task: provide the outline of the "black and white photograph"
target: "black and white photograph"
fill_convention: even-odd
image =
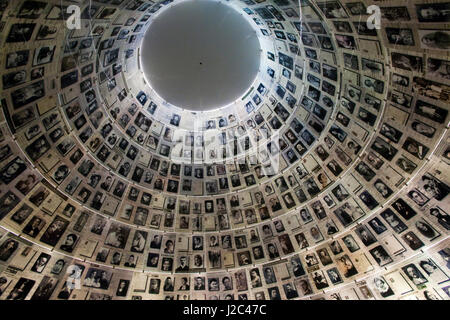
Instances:
[[[47,64],[53,61],[53,57],[55,52],[55,46],[42,46],[44,47],[37,48],[34,53],[33,62],[33,67],[42,65]]]
[[[382,267],[393,262],[393,260],[387,252],[383,247],[384,246],[379,245],[370,250],[370,253],[380,267]]]
[[[19,157],[17,157],[8,163],[6,165],[0,172],[0,179],[3,183],[8,184],[12,181],[16,179],[22,172],[26,170],[27,166],[25,162]]]
[[[44,97],[45,93],[44,81],[41,80],[33,83],[15,91],[11,92],[11,98],[14,108],[17,109],[22,107],[43,97]]]
[[[88,287],[96,288],[106,290],[108,289],[112,276],[112,275],[111,271],[104,269],[91,268],[87,270],[85,277],[83,281],[83,286]]]
[[[450,181],[446,172],[450,159],[448,129],[450,94],[450,31],[450,4],[447,0],[399,1],[321,0],[317,1],[255,0],[142,1],[138,0],[59,1],[55,0],[0,0],[0,37],[3,41],[0,103],[4,122],[0,120],[0,300],[190,300],[235,300],[303,300],[445,300],[450,298],[448,233],[450,227],[448,200]],[[168,318],[177,308],[165,308]]]
[[[22,71],[13,72],[6,74],[2,76],[3,88],[4,89],[8,89],[14,87],[27,81],[27,74],[26,70],[20,70]]]
[[[11,26],[9,33],[6,39],[7,44],[8,43],[13,43],[26,42],[30,40],[36,26],[36,23],[16,23]]]

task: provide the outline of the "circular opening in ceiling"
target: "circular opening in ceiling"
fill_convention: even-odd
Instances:
[[[197,0],[193,1],[184,1],[169,8],[156,16],[150,25],[143,39],[141,50],[141,65],[147,81],[160,97],[175,106],[195,111],[206,111],[225,106],[235,101],[247,91],[253,82],[258,72],[260,64],[260,44],[255,31],[248,21],[237,11],[231,7],[218,1],[208,0]]]

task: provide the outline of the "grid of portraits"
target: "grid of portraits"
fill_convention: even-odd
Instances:
[[[216,111],[195,113],[163,101],[144,80],[140,64],[140,44],[152,18],[159,10],[169,10],[177,1],[104,0],[100,1],[0,0],[1,86],[0,155],[0,299],[331,299],[449,299],[449,152],[447,127],[450,89],[449,32],[445,30],[450,18],[450,2],[398,1],[379,4],[382,16],[380,29],[368,29],[367,1],[307,1],[263,0],[228,1],[228,5],[240,10],[257,31],[262,50],[261,67],[254,84],[239,102]],[[67,7],[73,4],[81,6],[81,29],[70,30],[66,28]]]

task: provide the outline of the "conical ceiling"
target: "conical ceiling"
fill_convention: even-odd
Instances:
[[[81,1],[41,0],[0,0],[0,61],[2,77],[0,131],[0,300],[126,299],[273,300],[284,299],[449,299],[449,156],[448,116],[450,97],[450,13],[450,3],[441,1],[384,1],[372,6],[372,1],[206,0],[153,1],[123,0]]]

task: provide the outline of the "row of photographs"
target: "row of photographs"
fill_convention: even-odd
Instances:
[[[119,199],[125,200],[128,204],[122,208],[123,212],[121,217],[129,221],[136,205],[137,207],[134,218],[136,224],[145,226],[149,211],[145,206],[181,215],[216,213],[225,217],[221,229],[229,229],[229,224],[227,214],[232,213],[233,225],[243,221],[241,210],[236,210],[244,206],[247,220],[249,224],[257,220],[255,212],[259,213],[261,220],[277,215],[302,203],[315,196],[332,184],[333,180],[324,172],[312,176],[301,165],[290,173],[274,179],[274,183],[268,182],[257,188],[224,197],[218,197],[212,200],[202,200],[190,202],[174,196],[160,197],[156,194],[145,191],[136,186],[129,186],[120,180],[116,180],[110,175],[92,174],[87,185],[80,184],[81,179],[76,176],[73,183],[69,183],[64,190],[67,194],[72,195],[80,202],[86,204],[95,210],[115,216]],[[368,191],[359,197],[370,210],[379,205],[379,201],[389,198],[393,193],[393,189],[380,178],[374,179],[376,172],[384,162],[373,154],[366,160],[379,160],[375,170],[365,162],[360,162],[356,168],[356,172],[364,179],[375,192],[375,197]],[[11,157],[13,154],[10,147],[4,147],[6,158],[10,157],[2,171],[2,180],[4,184],[14,186],[23,194],[28,193],[37,181],[36,176],[18,179],[27,170],[27,164],[19,157]],[[327,206],[332,208],[336,198],[339,203],[348,196],[349,192],[359,190],[364,186],[360,183],[354,182],[350,189],[338,184],[327,196]],[[58,178],[62,167],[69,172],[69,166],[63,166],[55,166],[55,173]],[[90,171],[93,167],[93,162],[89,160],[82,163],[81,169],[87,166]],[[90,188],[98,188],[91,201],[87,201],[94,193]],[[397,173],[398,183],[405,179]],[[334,159],[334,167],[328,166],[331,171],[338,165]],[[115,203],[116,207],[112,212],[105,208],[112,208]],[[46,193],[38,190],[35,194]],[[154,227],[160,224],[149,223]],[[74,191],[81,185],[78,192]],[[377,147],[377,140],[373,143]],[[106,193],[111,191],[111,196]],[[333,172],[337,178],[337,172]],[[35,198],[34,194],[29,198]]]
[[[336,294],[326,297],[333,299],[385,299],[400,298],[414,294],[411,298],[416,299],[437,300],[449,298],[448,273],[449,248],[442,245],[427,251],[412,259],[404,259],[399,266],[384,269],[381,275],[378,271],[373,275],[362,273],[354,283],[367,284],[358,294],[348,297],[347,286],[341,285],[349,278],[354,279],[357,272],[355,265],[360,268],[364,265],[357,259],[342,255],[334,265],[330,265],[324,270],[312,267],[318,258],[306,256],[304,260],[297,254],[276,263],[248,267],[226,272],[201,273],[190,275],[134,273],[66,258],[62,256],[40,252],[32,246],[23,244],[21,255],[8,265],[2,265],[0,276],[0,299],[11,300],[86,299],[115,299],[126,298],[131,299],[203,299],[244,300],[248,299],[267,300],[293,299],[302,297],[319,298],[323,292]]]
[[[373,144],[372,148],[381,155],[388,160],[393,160],[389,159],[392,155],[396,153],[396,149],[392,149],[389,145],[389,150],[387,149],[386,144],[382,139],[377,139]],[[11,162],[10,162],[8,167],[15,168],[5,177],[4,182],[9,183],[17,177],[21,173],[24,171],[24,166],[19,166],[21,160],[20,158]],[[404,149],[408,151],[419,159],[423,158],[427,151],[426,147],[420,145],[414,150],[414,144],[411,139],[407,140],[408,144],[404,143]],[[397,141],[401,134],[395,132],[395,130],[392,126],[385,124],[380,132],[384,136],[388,138],[392,141]],[[370,181],[372,176],[374,175],[374,171],[369,168],[363,163],[358,166],[357,171],[363,176],[365,180]],[[381,183],[376,183],[375,187],[385,198],[389,196],[392,192],[381,180]],[[311,182],[305,185],[309,194],[312,196],[316,194],[317,186],[316,182],[312,181],[312,184]],[[78,171],[83,174],[87,169],[89,175],[89,170],[92,169],[92,160],[87,162],[83,162],[83,167],[81,171]],[[282,193],[287,190],[284,186],[283,188],[277,186],[286,185],[284,178],[276,181],[277,188],[280,193]],[[95,186],[100,180],[102,176],[92,174],[91,177],[92,183],[89,183],[90,186]],[[378,159],[378,161],[374,161],[372,158],[371,163],[377,170],[383,164],[383,160]],[[295,187],[296,183],[295,175],[293,175],[290,179],[288,175],[287,178],[291,187]],[[129,199],[136,198],[139,193],[139,190],[131,189]],[[322,158],[327,158],[326,152],[322,148],[318,150],[318,155]],[[59,174],[55,176],[58,177],[62,174],[64,177],[64,172],[68,172],[66,165],[66,170],[61,169],[54,172]],[[5,156],[9,156],[11,154],[8,148],[4,148]],[[409,163],[409,167],[405,159],[404,163],[406,163],[405,167],[408,167],[410,171],[414,166]],[[319,179],[320,185],[325,186],[327,185],[326,179],[324,183],[322,182],[324,179]],[[433,136],[432,132],[424,130],[421,130],[429,136]],[[416,151],[415,155],[412,151],[421,149],[422,146],[422,156]],[[112,183],[112,179],[105,179],[106,187],[108,186],[108,181]],[[119,192],[114,192],[116,196],[120,196],[124,194],[118,191]],[[286,197],[285,201],[291,203],[291,201],[287,200],[293,197],[291,195],[290,197]],[[240,166],[240,169],[245,168],[245,164],[244,166]],[[270,188],[275,189],[270,185],[268,191]],[[339,137],[339,132],[335,135]],[[266,192],[266,195],[271,193],[270,192]],[[298,169],[297,168],[297,173],[300,173]],[[202,172],[200,170],[196,170],[198,172]],[[233,180],[232,176],[231,178],[232,182]],[[85,199],[82,196],[81,199]],[[173,203],[170,205],[173,206]],[[209,205],[207,206],[214,207]],[[58,182],[57,180],[54,181]],[[85,166],[86,170],[84,168]]]
[[[71,3],[68,1],[48,1],[25,0],[13,6],[9,4],[13,1],[5,0],[2,3],[2,9],[3,13],[8,12],[9,16],[15,17],[19,19],[36,20],[47,20],[51,21],[56,20],[67,20],[71,15],[67,9]],[[125,10],[141,12],[147,11],[153,5],[150,3],[140,1],[142,5],[137,7],[135,5],[136,1],[128,1],[128,4],[122,8],[118,8],[125,0],[103,0],[95,2],[112,5],[114,7],[109,7],[93,4],[86,6],[83,4],[83,9],[80,13],[80,18],[83,20],[110,20],[115,19],[121,10]],[[154,8],[152,14],[158,6]],[[171,1],[165,1],[166,4]]]
[[[193,177],[197,179],[214,179],[213,176],[227,174],[227,169],[234,166],[216,165],[207,166],[205,175],[205,168],[198,166],[179,165],[175,164],[170,165],[170,176],[169,173],[169,162],[156,158],[147,158],[146,163],[140,158],[136,161],[138,165],[132,172],[129,159],[134,160],[137,153],[136,148],[130,147],[121,166],[117,160],[115,168],[119,167],[119,175],[125,176],[125,172],[129,173],[134,172],[132,180],[139,183],[144,176],[144,182],[149,184],[156,173],[163,177],[171,176],[175,180],[180,177]],[[247,163],[239,163],[239,166],[234,165],[235,169],[230,171],[230,176],[219,178],[218,183],[223,190],[228,184],[228,177],[233,188],[241,187],[243,177],[248,188],[256,184],[256,180],[253,174],[246,176],[244,175],[253,171],[259,182],[264,176],[259,165],[251,169]],[[76,145],[69,139],[61,139],[64,131],[59,127],[49,133],[50,138],[56,136],[55,141],[62,140],[61,144],[56,145],[58,150],[76,149],[70,158],[71,162],[75,164],[84,156],[80,149],[72,148]],[[420,160],[424,160],[429,150],[424,144],[411,137],[407,137],[401,148]],[[379,136],[370,147],[377,153],[390,162],[399,150],[387,144],[387,143]],[[428,105],[422,100],[416,104],[416,114],[437,122],[442,122],[446,117],[448,112],[441,108],[434,108],[434,117],[424,111]],[[44,154],[50,149],[50,145],[44,135],[25,149],[33,160]],[[436,129],[422,121],[415,120],[410,122],[411,128],[411,133],[416,132],[423,136],[425,141],[436,137]],[[394,124],[385,122],[381,127],[380,134],[392,142],[397,144],[401,139],[403,134],[394,128]],[[53,174],[52,178],[58,185],[69,175],[68,165],[62,164]],[[347,137],[347,133],[337,125],[333,125],[328,132],[342,144]],[[81,175],[86,177],[90,174],[93,167],[93,161],[86,159],[80,163],[78,171]],[[339,112],[336,117],[336,121],[346,127],[351,123],[350,118],[343,112]],[[351,153],[357,154],[361,147],[355,140],[350,140],[347,145]],[[317,155],[322,161],[328,158],[329,154],[323,146],[316,149]],[[206,182],[208,193],[212,194],[217,193],[217,180],[213,182]],[[92,174],[88,183],[92,187],[96,187],[102,176]],[[176,189],[178,182],[169,178],[168,191],[173,193]],[[17,170],[4,179],[7,184],[24,170]],[[57,112],[50,113],[50,120],[57,124],[60,120]],[[292,130],[288,130],[285,136],[295,142],[297,139]],[[157,190],[162,190],[162,179],[156,179],[154,185]],[[328,149],[333,147],[334,141],[330,136],[325,142]],[[291,187],[297,186],[295,177],[289,178]],[[374,167],[377,169],[385,162],[380,159]],[[347,113],[351,108],[352,102],[345,104]],[[398,113],[402,110],[393,106],[389,109]],[[287,148],[287,143],[279,143],[283,150]],[[142,166],[151,168],[145,175]],[[4,160],[10,153],[6,147]],[[362,174],[369,181],[370,174],[366,173]],[[325,176],[325,182],[320,182],[323,186],[328,184]],[[414,163],[409,162],[409,167],[415,167]],[[397,165],[406,162],[402,161],[397,161]],[[75,191],[74,189],[67,189],[66,192]],[[116,192],[119,197],[124,193]],[[306,187],[313,190],[315,182],[312,187]],[[78,178],[78,184],[82,181]],[[111,177],[107,181],[112,182]],[[274,143],[275,151],[277,146]],[[107,191],[110,189],[101,188]]]
[[[167,149],[166,148],[166,150],[167,150]]]
[[[418,122],[414,122],[412,126],[413,129],[420,127],[423,132],[430,137],[434,136],[431,128],[422,122],[420,126]],[[439,117],[434,117],[431,119],[441,122],[444,117],[445,120],[446,113],[441,109],[436,108],[436,113]],[[133,149],[131,145],[127,154],[128,158],[133,159],[136,154],[136,148]],[[339,116],[340,121],[342,118],[342,123],[347,124],[348,122],[348,116],[347,118],[341,114]],[[295,134],[292,132],[287,132],[286,135],[289,138],[295,139]],[[203,177],[201,168],[200,170],[195,171],[199,173],[194,176],[197,178]],[[151,167],[154,168],[158,167],[160,161],[155,161]],[[173,170],[175,173],[180,170],[176,166],[172,166]],[[161,172],[166,171],[167,163],[164,167],[164,161],[163,164]],[[286,143],[280,142],[280,145],[284,148],[286,147]],[[129,161],[128,163],[126,172],[130,172]],[[336,129],[338,137],[342,138],[342,131],[340,135]],[[112,136],[112,140],[117,141],[116,136]],[[359,114],[363,114],[366,110],[361,110]],[[366,117],[370,118],[371,114],[366,115]],[[187,137],[190,138],[192,142],[192,136]],[[371,120],[373,123],[373,114]],[[108,132],[110,127],[109,125],[107,130]],[[98,138],[92,141],[98,141]],[[98,143],[93,143],[94,145],[98,145]],[[422,112],[422,114],[428,115],[426,114]],[[61,132],[58,129],[57,132]],[[122,137],[122,141],[126,141],[123,139]],[[353,146],[356,143],[352,143]],[[353,92],[353,90],[348,92]],[[292,122],[295,124],[295,121]],[[405,148],[407,147],[405,144]],[[189,170],[186,171],[189,172]],[[417,108],[420,109],[422,108]],[[280,140],[283,141],[285,140]],[[109,149],[104,149],[107,150]],[[121,170],[124,171],[126,170]]]
[[[132,238],[133,230],[128,226],[79,209],[76,214],[74,205],[65,204],[43,187],[37,187],[26,203],[18,207],[19,199],[10,191],[1,198],[3,221],[23,236],[34,241],[38,239],[46,245],[55,246],[60,243],[59,249],[69,253],[77,252],[85,257],[92,258],[96,256],[96,261],[105,263],[109,255],[112,264],[128,263],[128,259],[122,259],[122,249],[142,255],[140,265],[148,251],[146,266],[150,268],[160,268],[164,271],[171,271],[175,268],[173,255],[183,251],[197,252],[199,257],[193,262],[197,269],[206,266],[204,254],[208,248],[208,268],[221,268],[237,264],[246,265],[259,260],[273,260],[319,243],[338,234],[362,218],[366,213],[343,187],[333,189],[333,196],[339,204],[334,210],[327,208],[330,199],[323,198],[300,210],[271,221],[266,219],[248,229],[234,231],[234,234],[216,234],[208,238],[201,235],[179,237],[175,242],[176,234],[171,234],[163,237],[160,233],[136,229]],[[440,229],[445,233],[449,228],[447,209],[445,202],[449,189],[446,184],[429,174],[421,176],[416,187],[407,192],[404,199],[399,197],[392,205],[392,209],[383,210],[380,218],[370,219],[369,225],[373,232],[366,226],[358,227],[354,232],[366,247],[378,242],[376,235],[387,236],[386,222],[397,235],[403,233],[402,240],[414,251],[441,237]],[[189,227],[189,218],[180,214],[177,220],[174,215],[153,213],[152,219],[158,215],[160,220],[164,215],[164,224],[173,224],[175,220]],[[342,239],[350,252],[358,251],[361,247],[352,235]],[[141,223],[148,218],[142,209],[135,219],[142,219]],[[242,210],[234,210],[231,215],[234,220],[239,212],[242,220]],[[213,216],[192,218],[199,221],[217,217]],[[246,219],[249,219],[253,210],[245,209]],[[219,224],[223,222],[227,214],[220,214]],[[222,256],[221,249],[233,251]],[[85,241],[80,233],[85,233],[90,240]],[[39,207],[45,215],[34,210],[34,206]],[[404,245],[396,245],[402,249],[395,253],[404,252]],[[406,232],[409,224],[415,231]],[[110,254],[110,246],[118,250]],[[185,258],[184,263],[189,265],[189,258]],[[65,216],[54,216],[56,212]],[[234,249],[242,251],[233,253]],[[389,263],[393,260],[385,258]],[[101,246],[102,241],[107,247]],[[18,210],[12,210],[16,205]],[[165,257],[160,260],[160,254]],[[9,247],[9,243],[2,246]],[[339,224],[335,223],[337,217]],[[421,215],[426,214],[426,219]]]

